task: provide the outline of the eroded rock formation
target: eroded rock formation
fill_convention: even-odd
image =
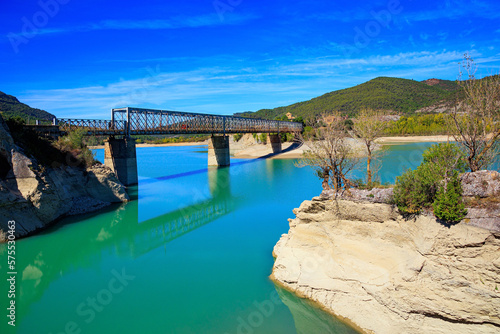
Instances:
[[[2,172],[0,176],[0,239],[2,239],[2,230],[6,232],[8,221],[16,220],[16,237],[25,236],[45,227],[63,216],[87,212],[101,208],[113,202],[124,202],[130,200],[124,187],[109,168],[99,164],[95,165],[90,168],[72,167],[64,166],[55,168],[39,165],[35,159],[24,154],[23,150],[15,144],[4,121],[0,118],[0,165]]]
[[[500,333],[500,232],[472,226],[465,222],[449,227],[439,224],[434,217],[422,215],[406,221],[391,205],[344,200],[333,201],[324,195],[302,203],[299,209],[295,209],[296,218],[290,220],[290,231],[282,236],[274,249],[275,262],[272,277],[275,281],[299,295],[315,301],[334,314],[348,319],[368,333]]]

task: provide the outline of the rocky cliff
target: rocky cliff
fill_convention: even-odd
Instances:
[[[290,221],[290,231],[282,236],[274,249],[275,262],[271,278],[279,284],[301,296],[315,301],[332,313],[348,319],[366,333],[500,333],[500,232],[477,227],[465,222],[449,227],[439,224],[434,217],[423,215],[405,220],[391,205],[380,203],[370,203],[343,199],[333,202],[327,195],[302,203],[299,209],[294,210],[296,218]]]
[[[99,164],[87,168],[63,166],[55,168],[40,165],[35,159],[24,154],[23,150],[15,144],[3,119],[0,116],[0,242],[7,228],[8,221],[16,220],[16,237],[23,237],[43,228],[64,216],[92,211],[103,207],[113,202],[122,202],[130,200],[124,187],[109,168]]]

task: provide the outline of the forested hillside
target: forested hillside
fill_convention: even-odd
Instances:
[[[404,114],[410,114],[422,108],[435,104],[454,100],[459,86],[455,81],[432,79],[421,82],[405,79],[385,77],[379,77],[354,87],[331,92],[304,102],[300,102],[289,106],[272,109],[263,109],[256,112],[250,112],[239,114],[248,117],[252,117],[273,119],[284,115],[289,112],[294,116],[300,116],[305,119],[336,110],[340,111],[353,117],[361,108],[381,109]]]
[[[43,110],[31,107],[25,104],[20,102],[17,98],[11,95],[8,95],[0,91],[0,112],[5,120],[6,119],[17,116],[27,120],[28,116],[32,120],[38,119],[51,121],[55,116]]]

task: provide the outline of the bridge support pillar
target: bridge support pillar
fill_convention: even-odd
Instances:
[[[281,137],[279,134],[269,134],[268,137],[268,144],[270,144],[272,149],[273,153],[280,153],[282,152],[282,148]]]
[[[209,141],[208,148],[208,166],[217,166],[221,167],[230,165],[229,136],[212,136]]]
[[[105,165],[111,168],[115,173],[120,181],[126,186],[133,185],[138,183],[137,165],[135,140],[129,137],[121,139],[109,138],[105,143]]]

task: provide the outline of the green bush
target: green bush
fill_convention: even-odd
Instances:
[[[422,183],[422,173],[416,170],[407,170],[405,173],[398,177],[397,177],[393,195],[394,201],[401,213],[406,214],[414,214],[419,213],[425,204],[429,202],[429,190],[427,186]]]
[[[423,153],[423,164],[431,163],[440,170],[436,171],[443,177],[445,176],[446,168],[449,170],[456,170],[460,172],[464,172],[467,168],[467,163],[464,151],[459,148],[456,144],[450,143],[440,143],[433,145]]]
[[[234,141],[237,142],[243,137],[243,134],[239,133],[237,133],[233,135]]]
[[[90,167],[96,162],[94,158],[94,154],[92,152],[87,146],[84,140],[87,130],[83,129],[78,129],[71,131],[65,136],[60,137],[57,142],[53,145],[67,156],[66,160],[68,164],[75,166],[84,165],[82,166]]]
[[[260,142],[264,144],[268,143],[267,142],[267,133],[261,133],[259,137]]]
[[[465,161],[463,152],[454,144],[448,143],[443,143],[434,145],[424,152],[422,164],[415,170],[408,170],[396,179],[396,184],[394,188],[394,201],[401,213],[406,214],[414,214],[419,213],[422,209],[431,207],[435,200],[438,191],[443,180],[452,173],[456,173],[465,171]]]
[[[440,219],[449,223],[459,223],[467,214],[467,210],[466,210],[462,200],[462,191],[461,182],[458,176],[458,172],[455,171],[452,176],[448,181],[445,190],[445,185],[441,185],[439,191],[437,192],[433,207],[435,216]]]

